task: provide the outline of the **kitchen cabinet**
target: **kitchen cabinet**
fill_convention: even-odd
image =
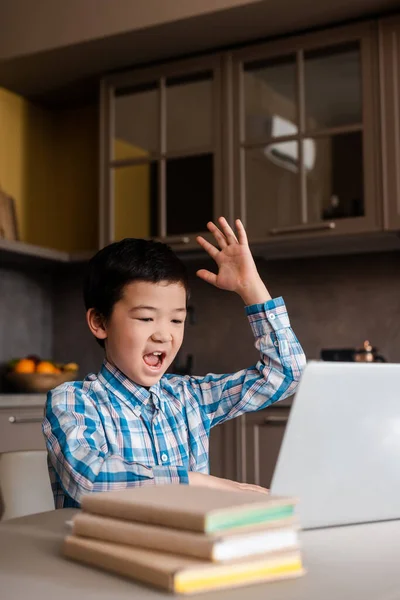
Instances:
[[[102,244],[130,235],[163,239],[178,249],[195,247],[194,239],[206,222],[224,212],[230,219],[239,215],[246,225],[250,242],[257,244],[278,244],[283,240],[331,238],[382,231],[379,89],[378,21],[370,21],[243,47],[238,50],[108,77],[102,83],[102,131],[101,234]]]
[[[127,237],[158,238],[178,248],[196,246],[195,236],[204,232],[207,221],[216,219],[222,212],[220,179],[221,143],[221,80],[220,55],[197,60],[190,60],[108,77],[102,83],[101,108],[102,120],[101,153],[102,167],[100,220],[101,245]]]
[[[0,453],[13,451],[34,450],[45,450],[45,443],[42,431],[42,424],[44,412],[44,402],[42,406],[13,406],[10,404],[6,407],[0,406]]]
[[[400,15],[381,20],[379,30],[379,46],[381,97],[382,143],[382,168],[384,216],[384,229],[389,230],[400,230],[400,88],[399,84],[400,78]]]
[[[270,487],[273,474],[283,438],[290,411],[290,405],[274,406],[264,410],[247,414],[237,419],[238,447],[239,462],[236,477],[238,481],[256,484],[268,488]]]
[[[237,429],[235,420],[213,427],[210,434],[209,458],[210,456],[210,474],[216,476],[233,480],[237,480],[238,472],[238,442]]]
[[[376,231],[381,225],[379,183],[379,145],[377,136],[379,120],[377,55],[376,48],[376,22],[363,24],[304,35],[241,49],[233,54],[234,101],[235,211],[245,221],[250,241],[269,242],[288,238],[321,237]]]

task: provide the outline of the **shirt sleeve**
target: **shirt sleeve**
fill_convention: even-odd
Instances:
[[[211,427],[217,424],[245,413],[262,409],[293,394],[297,387],[306,362],[305,354],[291,327],[285,304],[282,297],[260,304],[250,305],[245,308],[255,339],[255,346],[260,353],[260,359],[256,365],[233,374],[225,375],[208,374],[204,377],[191,377],[188,383],[193,394],[197,399]]]
[[[69,496],[79,503],[83,493],[118,490],[134,486],[176,483],[188,483],[188,473],[186,467],[174,466],[149,466],[135,462],[127,462],[122,456],[108,453],[107,442],[102,422],[92,398],[83,390],[72,386],[68,386],[60,390],[49,391],[43,428],[49,459],[57,474],[62,487]]]

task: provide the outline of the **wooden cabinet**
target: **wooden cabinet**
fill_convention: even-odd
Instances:
[[[140,237],[161,239],[178,248],[196,246],[195,236],[204,232],[206,223],[217,218],[222,213],[220,180],[221,163],[221,57],[217,55],[199,60],[184,61],[106,78],[102,85],[102,104],[101,108],[103,127],[102,143],[101,228],[101,245],[127,237]]]
[[[383,190],[382,196],[384,208],[384,229],[389,230],[400,230],[400,82],[400,16],[395,16],[381,21],[379,31],[380,83],[381,89],[382,160]]]
[[[238,481],[256,484],[268,488],[270,487],[273,474],[283,438],[290,411],[290,406],[286,405],[281,406],[277,405],[261,411],[247,414],[237,419],[238,444],[238,453],[239,459],[236,477]]]
[[[239,50],[234,53],[234,109],[236,174],[235,197],[236,212],[246,223],[250,241],[263,241],[310,236],[331,236],[374,231],[380,229],[379,190],[379,145],[377,136],[379,117],[376,39],[376,23],[368,23],[291,38]]]
[[[348,248],[364,239],[366,247],[371,248],[367,235],[400,228],[399,159],[400,135],[399,102],[399,16],[380,21],[376,20],[285,38],[221,53],[108,77],[102,82],[101,181],[101,245],[125,236],[151,237],[165,240],[177,250],[196,248],[195,238],[209,220],[225,213],[231,221],[239,215],[245,224],[251,244],[272,249],[287,246],[289,256],[309,240],[318,255],[318,240],[323,240],[328,253],[346,242]]]
[[[210,462],[210,474],[216,476],[233,480],[237,480],[238,474],[238,439],[236,423],[237,419],[217,426],[212,428],[210,436],[210,446],[209,450]]]
[[[44,410],[43,406],[22,407],[10,408],[2,408],[0,405],[0,453],[5,452],[27,450],[45,450],[45,443],[42,431],[42,425]]]

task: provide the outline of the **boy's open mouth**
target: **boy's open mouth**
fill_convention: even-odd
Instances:
[[[162,365],[164,361],[166,354],[163,352],[156,351],[151,353],[143,355],[143,359],[147,366],[148,366],[154,369],[159,369]]]

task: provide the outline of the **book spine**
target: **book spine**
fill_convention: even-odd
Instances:
[[[189,556],[211,561],[214,543],[198,535],[187,532],[174,531],[163,527],[156,527],[152,528],[144,524],[136,523],[130,523],[120,520],[88,514],[81,512],[73,519],[73,535],[86,537],[144,548]]]
[[[173,591],[174,585],[173,579],[169,574],[160,572],[146,565],[140,564],[136,564],[119,556],[114,556],[99,548],[88,547],[80,543],[79,538],[72,536],[67,536],[64,541],[63,552],[64,556],[73,560],[99,568],[143,582],[168,591]]]
[[[136,521],[178,529],[203,533],[205,530],[205,518],[204,514],[190,513],[178,509],[172,510],[167,510],[163,507],[149,505],[133,504],[128,504],[123,502],[111,501],[103,497],[100,502],[97,494],[88,494],[82,498],[81,504],[82,509],[90,513],[132,521]]]

